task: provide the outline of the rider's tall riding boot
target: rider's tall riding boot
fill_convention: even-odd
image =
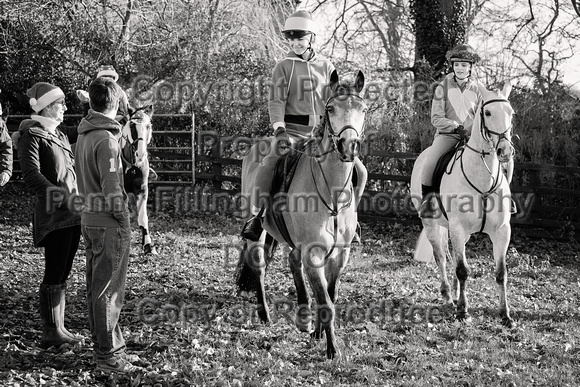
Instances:
[[[420,207],[418,211],[419,217],[426,219],[434,217],[435,210],[435,206],[434,202],[435,194],[433,186],[423,185],[422,183],[422,199]]]
[[[265,209],[266,208],[262,207],[257,215],[252,216],[244,225],[241,232],[241,236],[244,238],[254,242],[259,240],[261,236],[263,229],[262,225],[263,223],[263,214]]]

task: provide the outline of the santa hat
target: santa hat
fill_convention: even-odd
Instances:
[[[114,79],[114,81],[117,81],[119,77],[118,73],[115,70],[113,66],[109,65],[102,65],[100,67],[96,77],[110,77]]]
[[[34,85],[29,89],[28,89],[26,94],[30,98],[29,101],[31,108],[37,113],[47,107],[47,106],[61,98],[65,99],[65,95],[60,88],[49,83],[39,82]]]

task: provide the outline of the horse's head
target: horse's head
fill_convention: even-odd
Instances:
[[[142,167],[147,157],[147,146],[150,142],[152,137],[152,131],[151,118],[153,114],[153,105],[147,105],[147,106],[135,109],[129,108],[129,119],[123,129],[123,136],[128,144],[131,146],[134,158],[132,164],[138,167]]]
[[[503,89],[499,92],[489,91],[481,85],[479,87],[483,97],[483,101],[480,106],[479,113],[479,125],[475,125],[478,120],[474,120],[474,125],[472,129],[472,137],[477,130],[482,138],[491,145],[491,150],[497,153],[498,158],[500,162],[506,162],[513,158],[515,154],[515,150],[512,141],[512,120],[514,112],[508,99],[512,87],[508,80],[504,85]]]
[[[325,126],[328,130],[328,134],[332,142],[335,149],[339,152],[341,161],[346,162],[352,162],[359,153],[361,148],[361,143],[364,132],[364,125],[367,108],[366,104],[359,94],[364,85],[364,77],[363,72],[359,71],[353,85],[341,84],[336,70],[331,75],[330,86],[333,94],[326,103],[325,110]]]

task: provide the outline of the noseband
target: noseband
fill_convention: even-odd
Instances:
[[[480,130],[482,137],[487,141],[493,141],[490,135],[497,135],[499,139],[495,147],[497,151],[499,144],[502,140],[508,141],[513,147],[513,144],[510,139],[507,138],[507,133],[512,129],[512,124],[502,133],[494,131],[488,128],[485,122],[484,109],[485,106],[492,103],[506,103],[511,106],[509,100],[505,99],[492,99],[487,101],[482,104],[480,112],[480,119],[481,123],[480,126]]]
[[[131,151],[128,159],[123,156],[123,160],[129,167],[133,167],[135,164],[137,159],[138,145],[139,141],[146,141],[143,137],[138,136],[138,132],[134,126],[141,124],[142,123],[137,120],[141,120],[132,118],[140,109],[137,109],[131,116],[126,124],[130,125],[129,130],[129,134],[126,136],[122,136],[125,141],[130,148]],[[144,158],[148,156],[146,152],[142,157]]]
[[[356,133],[356,137],[359,141],[363,138],[364,134],[365,126],[366,122],[363,123],[363,126],[360,131],[352,125],[346,125],[341,128],[337,133],[332,126],[329,116],[329,109],[328,109],[330,102],[337,98],[346,98],[351,97],[356,98],[364,102],[364,99],[357,94],[347,93],[343,94],[338,94],[329,98],[325,105],[325,111],[324,120],[327,126],[328,131],[332,144],[332,148],[328,151],[324,153],[319,155],[320,156],[333,152],[343,153],[339,151],[339,147],[338,143],[341,141],[340,137],[344,132],[348,130],[352,130]]]

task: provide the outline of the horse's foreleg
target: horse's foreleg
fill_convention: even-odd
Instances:
[[[340,283],[340,279],[345,268],[348,262],[350,254],[350,248],[344,248],[335,258],[328,261],[325,267],[325,274],[328,284],[328,292],[331,300],[335,305],[338,298],[338,290]]]
[[[318,254],[311,252],[308,254],[303,254],[308,257],[304,264],[314,296],[317,302],[316,327],[312,335],[316,339],[321,339],[323,331],[326,335],[327,339],[327,359],[333,359],[339,352],[335,344],[336,342],[334,322],[335,314],[335,308],[328,292],[328,284],[324,272],[324,254],[320,254],[319,248],[312,248],[318,252]]]
[[[453,250],[453,254],[456,264],[455,268],[457,280],[459,281],[459,295],[457,303],[457,319],[469,321],[470,317],[468,311],[468,303],[466,286],[469,273],[469,268],[467,264],[465,253],[465,244],[469,237],[464,234],[463,229],[460,227],[452,232],[450,231]]]
[[[443,227],[436,224],[434,220],[430,219],[424,219],[423,224],[427,238],[433,248],[433,253],[435,261],[439,269],[441,280],[440,291],[445,305],[454,308],[455,305],[453,300],[446,267],[447,263],[447,256],[449,251],[448,246],[449,243],[447,230]],[[457,288],[454,281],[454,290]]]
[[[142,243],[144,254],[150,254],[157,255],[157,251],[153,245],[149,231],[148,215],[147,211],[148,191],[149,167],[148,159],[145,161],[141,168],[143,175],[143,181],[141,187],[141,191],[137,196],[138,224],[142,233]]]
[[[306,287],[303,270],[303,266],[301,258],[301,253],[299,249],[293,249],[290,254],[289,259],[289,264],[293,277],[297,294],[297,301],[298,307],[295,320],[296,325],[300,331],[310,333],[312,332],[312,316],[310,302],[310,297]]]
[[[363,195],[366,184],[368,177],[368,172],[366,168],[362,162],[359,157],[355,157],[354,162],[354,167],[356,171],[357,179],[354,191],[355,198],[355,210],[360,202]]]
[[[157,252],[152,243],[151,237],[149,233],[148,218],[147,207],[148,193],[146,187],[145,190],[138,195],[136,203],[138,214],[137,222],[140,228],[142,235],[142,242],[143,250],[145,254],[152,254],[157,255]]]
[[[260,319],[264,324],[270,322],[270,313],[268,304],[266,298],[265,282],[266,268],[266,252],[269,248],[269,246],[265,246],[264,240],[266,239],[263,234],[259,242],[247,242],[247,253],[244,264],[249,274],[255,282],[255,287],[257,302],[257,312]]]
[[[500,316],[504,325],[508,327],[513,327],[513,321],[511,317],[507,299],[507,270],[506,259],[507,251],[511,234],[511,226],[508,224],[499,229],[493,236],[490,235],[493,245],[493,251],[495,263],[495,274],[499,297],[500,311]]]

